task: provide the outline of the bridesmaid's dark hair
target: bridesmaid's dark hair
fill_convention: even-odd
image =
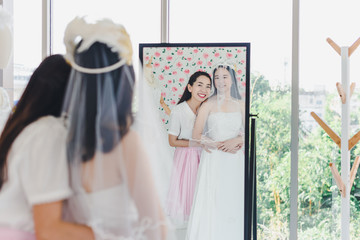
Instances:
[[[177,104],[179,104],[190,99],[192,95],[191,92],[190,93],[187,86],[188,84],[192,86],[193,86],[194,82],[196,81],[198,77],[203,76],[208,77],[210,81],[210,85],[212,83],[211,78],[211,76],[206,72],[200,71],[196,71],[198,72],[193,73],[190,77],[188,82],[185,88],[184,92],[182,96],[178,102]]]
[[[57,54],[45,58],[33,73],[14,111],[10,115],[4,127],[4,129],[0,137],[0,191],[8,177],[7,170],[7,156],[13,143],[18,135],[22,132],[23,129],[41,117],[49,115],[56,117],[60,116],[62,105],[67,83],[70,73],[71,67],[66,62],[62,55]]]

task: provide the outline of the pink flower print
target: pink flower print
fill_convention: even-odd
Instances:
[[[244,80],[242,83],[241,81],[241,84],[244,88],[246,86],[246,82]]]
[[[159,52],[155,52],[155,56],[158,57],[162,56],[161,55]]]
[[[239,49],[238,48],[237,53],[241,53],[241,50]]]
[[[207,65],[210,66],[212,66],[212,62],[210,61],[208,61]]]
[[[156,66],[156,68],[160,66],[160,63],[156,62],[154,65],[155,68]]]
[[[182,94],[179,94],[178,97],[181,98],[182,96]]]
[[[208,53],[204,53],[203,56],[206,60],[209,56],[209,54]]]
[[[164,68],[165,70],[169,70],[170,68],[167,64]]]
[[[234,54],[228,53],[226,55],[227,58],[231,58],[233,55]]]
[[[172,74],[175,75],[177,74],[177,71],[173,71]]]
[[[188,57],[187,60],[190,61],[193,59],[190,57]]]
[[[189,69],[185,69],[184,72],[185,74],[189,74],[190,72],[190,70]]]
[[[165,58],[169,61],[172,60],[173,57],[170,55]]]
[[[176,66],[179,67],[183,66],[182,65],[182,63],[181,62],[177,62]]]
[[[219,57],[220,55],[220,53],[216,52],[214,55],[215,57]]]
[[[161,74],[160,76],[159,74],[159,78],[158,76],[159,80],[164,80],[164,76]]]
[[[172,80],[168,80],[168,84],[171,84],[172,82]]]
[[[162,92],[161,95],[162,97],[166,97],[166,93],[164,92]]]
[[[176,103],[175,100],[172,100],[171,103],[173,105],[177,104]]]
[[[197,65],[202,65],[203,62],[200,60],[197,62]]]
[[[145,59],[147,61],[150,59],[149,56],[146,56]]]
[[[167,47],[166,50],[169,51],[172,49],[169,47]]]
[[[183,56],[183,51],[182,50],[178,50],[177,53],[177,55],[181,56],[182,54]]]
[[[165,123],[165,119],[163,117],[162,122]]]
[[[172,87],[172,91],[175,92],[178,90],[176,87]]]
[[[241,74],[242,72],[242,70],[240,68],[237,72],[237,74]]]
[[[182,83],[184,82],[184,78],[179,78],[179,82]]]
[[[246,62],[243,60],[239,61],[243,64]]]
[[[193,53],[194,51],[194,53],[198,53],[198,49],[194,49]]]

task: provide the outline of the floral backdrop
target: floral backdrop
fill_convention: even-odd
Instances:
[[[175,106],[182,95],[187,84],[189,78],[195,71],[205,71],[211,75],[214,67],[218,64],[227,64],[233,66],[237,75],[238,84],[242,99],[245,99],[246,75],[246,59],[247,51],[246,47],[147,47],[143,49],[143,67],[146,83],[152,87],[153,91],[154,100],[157,105],[160,112],[160,117],[167,130],[168,128],[170,111]]]

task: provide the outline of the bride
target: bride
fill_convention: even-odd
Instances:
[[[187,233],[186,239],[191,240],[238,240],[244,238],[244,154],[242,147],[243,143],[245,116],[245,104],[240,98],[237,85],[235,72],[230,65],[218,65],[213,71],[214,91],[213,96],[205,103],[201,107],[194,126],[193,135],[194,140],[200,141],[204,147],[201,157],[197,181],[197,185]]]

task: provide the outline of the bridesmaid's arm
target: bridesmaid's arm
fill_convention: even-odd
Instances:
[[[207,136],[202,135],[204,128],[212,106],[212,101],[207,101],[201,105],[197,116],[195,122],[192,134],[193,141],[198,145],[203,146],[204,150],[211,153],[210,149],[217,148],[218,143],[209,138],[205,137]]]
[[[55,202],[43,204],[38,204],[33,206],[33,214],[35,229],[36,240],[77,240],[81,239],[94,240],[95,238],[92,231],[90,227],[83,225],[81,225],[65,222],[62,219],[62,201]]]

